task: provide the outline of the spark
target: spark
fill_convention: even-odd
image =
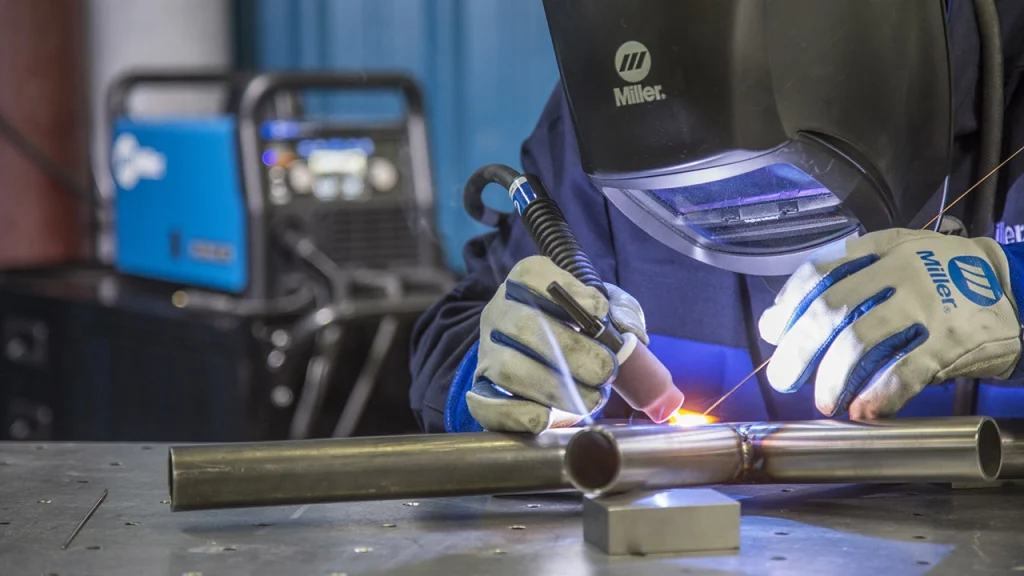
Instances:
[[[667,420],[670,425],[684,427],[689,427],[712,423],[717,420],[715,417],[687,410],[681,408]]]

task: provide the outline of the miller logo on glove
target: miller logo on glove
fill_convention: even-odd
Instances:
[[[925,387],[958,377],[1008,378],[1021,357],[1021,324],[1010,289],[1010,273],[1005,253],[997,243],[987,238],[966,239],[929,232],[895,229],[873,233],[821,250],[795,272],[759,321],[760,336],[778,347],[766,373],[770,384],[779,392],[792,392],[814,379],[816,408],[832,417],[848,411],[853,418],[864,419],[892,416]]]
[[[610,394],[610,383],[615,377],[621,360],[629,357],[638,342],[648,343],[643,312],[636,300],[616,286],[605,284],[610,296],[607,300],[597,289],[585,285],[545,257],[533,256],[518,262],[481,314],[479,358],[472,387],[466,394],[466,402],[472,416],[487,430],[538,433],[548,428],[574,425],[604,405]],[[571,317],[544,295],[550,282],[558,282],[588,312],[598,318],[608,317],[623,336],[624,344],[617,355],[601,343],[574,329]]]

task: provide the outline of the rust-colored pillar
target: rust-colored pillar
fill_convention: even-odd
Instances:
[[[0,113],[44,153],[73,177],[85,190],[92,190],[87,184],[87,106],[84,89],[87,70],[85,38],[85,2],[78,0],[0,0]],[[28,266],[82,259],[90,250],[87,235],[88,203],[75,197],[28,159],[0,134],[0,268]]]

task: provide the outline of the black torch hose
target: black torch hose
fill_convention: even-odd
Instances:
[[[469,179],[464,190],[464,202],[467,212],[477,221],[494,226],[504,218],[502,214],[484,205],[482,195],[484,188],[491,183],[499,184],[509,192],[510,196],[525,185],[533,191],[533,197],[521,209],[521,219],[539,252],[550,259],[560,268],[568,272],[585,285],[593,287],[607,297],[608,292],[595,267],[583,250],[560,209],[539,180],[530,176],[526,176],[506,165],[495,164],[481,167]]]

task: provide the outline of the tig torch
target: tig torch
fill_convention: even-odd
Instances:
[[[548,257],[558,266],[571,274],[583,284],[594,288],[607,298],[609,293],[592,263],[583,251],[560,209],[537,178],[523,174],[506,165],[492,164],[480,168],[467,181],[463,198],[466,210],[475,220],[491,226],[498,226],[506,215],[485,206],[482,197],[483,188],[494,182],[506,189],[517,213],[541,255]],[[660,423],[666,421],[681,407],[684,397],[675,385],[668,371],[643,343],[637,340],[634,348],[620,362],[618,373],[612,382],[612,387],[632,408],[642,411],[654,421]],[[604,345],[618,356],[625,341],[608,316],[601,318],[591,315],[558,283],[554,282],[547,288],[548,296],[573,319],[581,331]]]

